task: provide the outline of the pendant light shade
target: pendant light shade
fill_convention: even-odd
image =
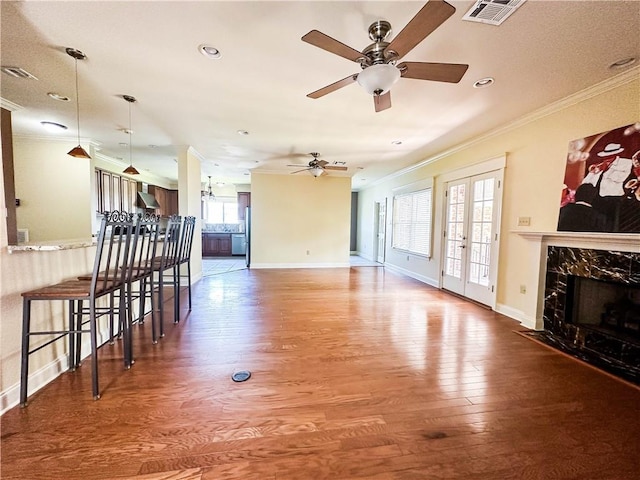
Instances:
[[[66,48],[66,53],[75,59],[75,75],[76,97],[77,128],[78,140],[78,145],[68,152],[68,155],[78,158],[84,158],[91,159],[90,155],[81,147],[80,142],[80,127],[79,104],[78,72],[77,64],[79,60],[83,60],[87,57],[80,51],[72,48]]]
[[[124,100],[128,102],[129,106],[129,127],[127,131],[129,135],[129,155],[130,165],[122,173],[133,175],[138,175],[139,171],[132,165],[132,146],[131,137],[132,133],[131,110],[131,104],[137,101],[134,96],[127,95],[123,95]]]

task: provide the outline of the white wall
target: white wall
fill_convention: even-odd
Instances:
[[[423,166],[389,178],[372,187],[360,191],[359,200],[358,250],[363,256],[371,258],[373,254],[374,202],[392,198],[395,188],[431,177],[435,178],[434,247],[434,258],[429,260],[413,256],[407,262],[405,254],[398,256],[388,250],[386,262],[430,283],[439,282],[442,228],[443,191],[441,178],[465,167],[506,155],[506,162],[497,294],[497,309],[531,327],[540,327],[540,321],[537,309],[538,289],[539,251],[533,251],[529,242],[517,234],[518,230],[541,231],[556,231],[568,143],[572,140],[640,121],[640,68],[635,70],[566,99],[472,142],[458,146],[432,159],[426,159]],[[518,216],[531,217],[530,227],[517,227]],[[519,293],[519,285],[526,285],[526,294]]]
[[[349,242],[350,226],[351,178],[326,176],[316,178],[310,175],[275,175],[254,173],[252,179],[251,268],[306,267],[329,267],[349,265],[350,246]]]

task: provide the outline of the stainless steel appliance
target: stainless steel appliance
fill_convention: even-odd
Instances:
[[[246,238],[244,233],[239,234],[231,234],[231,251],[232,255],[246,255]]]

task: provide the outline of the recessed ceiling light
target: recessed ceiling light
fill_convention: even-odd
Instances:
[[[50,92],[46,94],[51,98],[58,101],[68,102],[70,101],[69,97],[53,92]]]
[[[495,82],[494,78],[490,77],[485,77],[475,82],[473,85],[474,88],[482,88],[487,87],[491,85]]]
[[[613,63],[608,67],[611,69],[620,69],[628,67],[636,63],[638,58],[634,57],[629,57],[617,61]]]
[[[401,145],[402,143],[403,142],[399,140],[396,140],[391,142],[393,145]]]
[[[120,144],[119,142],[119,146],[123,147],[127,147],[128,145],[128,143],[121,142]]]
[[[251,174],[247,172],[245,172],[245,173],[243,174],[247,176]]]
[[[245,130],[238,130],[237,133],[244,136],[249,135],[249,132]]]
[[[222,56],[221,55],[220,51],[216,48],[212,46],[203,44],[201,44],[198,48],[201,54],[208,58],[214,59],[218,59]]]
[[[218,163],[214,163],[214,166],[218,167],[220,165]]]
[[[64,125],[55,122],[43,121],[41,122],[40,122],[43,127],[49,131],[53,132],[57,132],[67,130],[68,127]]]

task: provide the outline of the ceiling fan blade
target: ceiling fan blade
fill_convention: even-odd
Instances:
[[[385,54],[390,51],[395,51],[400,59],[404,56],[449,18],[456,10],[453,6],[441,0],[429,0],[425,5],[397,35],[385,49]]]
[[[308,167],[308,165],[302,164],[289,164],[285,166],[289,167]]]
[[[375,111],[378,112],[382,111],[391,107],[391,98],[390,92],[385,93],[387,94],[381,95],[374,95],[374,99]]]
[[[323,168],[326,170],[331,170],[342,171],[346,171],[348,168],[344,166],[336,166],[328,165]]]
[[[300,173],[301,172],[310,170],[312,168],[307,168],[293,172],[290,173],[292,174]]]
[[[309,97],[315,99],[319,98],[325,95],[348,85],[354,82],[357,77],[357,74],[355,74],[347,77],[334,83],[322,88],[307,95]]]
[[[355,62],[359,59],[363,57],[362,53],[348,46],[317,30],[312,30],[301,38],[304,41],[310,44],[318,47],[329,52]]]
[[[462,78],[470,65],[462,64],[436,63],[422,62],[404,62],[398,65],[403,78],[409,78],[454,83],[458,83]]]
[[[318,166],[323,167],[328,164],[328,162],[324,160],[318,160],[317,163]]]

